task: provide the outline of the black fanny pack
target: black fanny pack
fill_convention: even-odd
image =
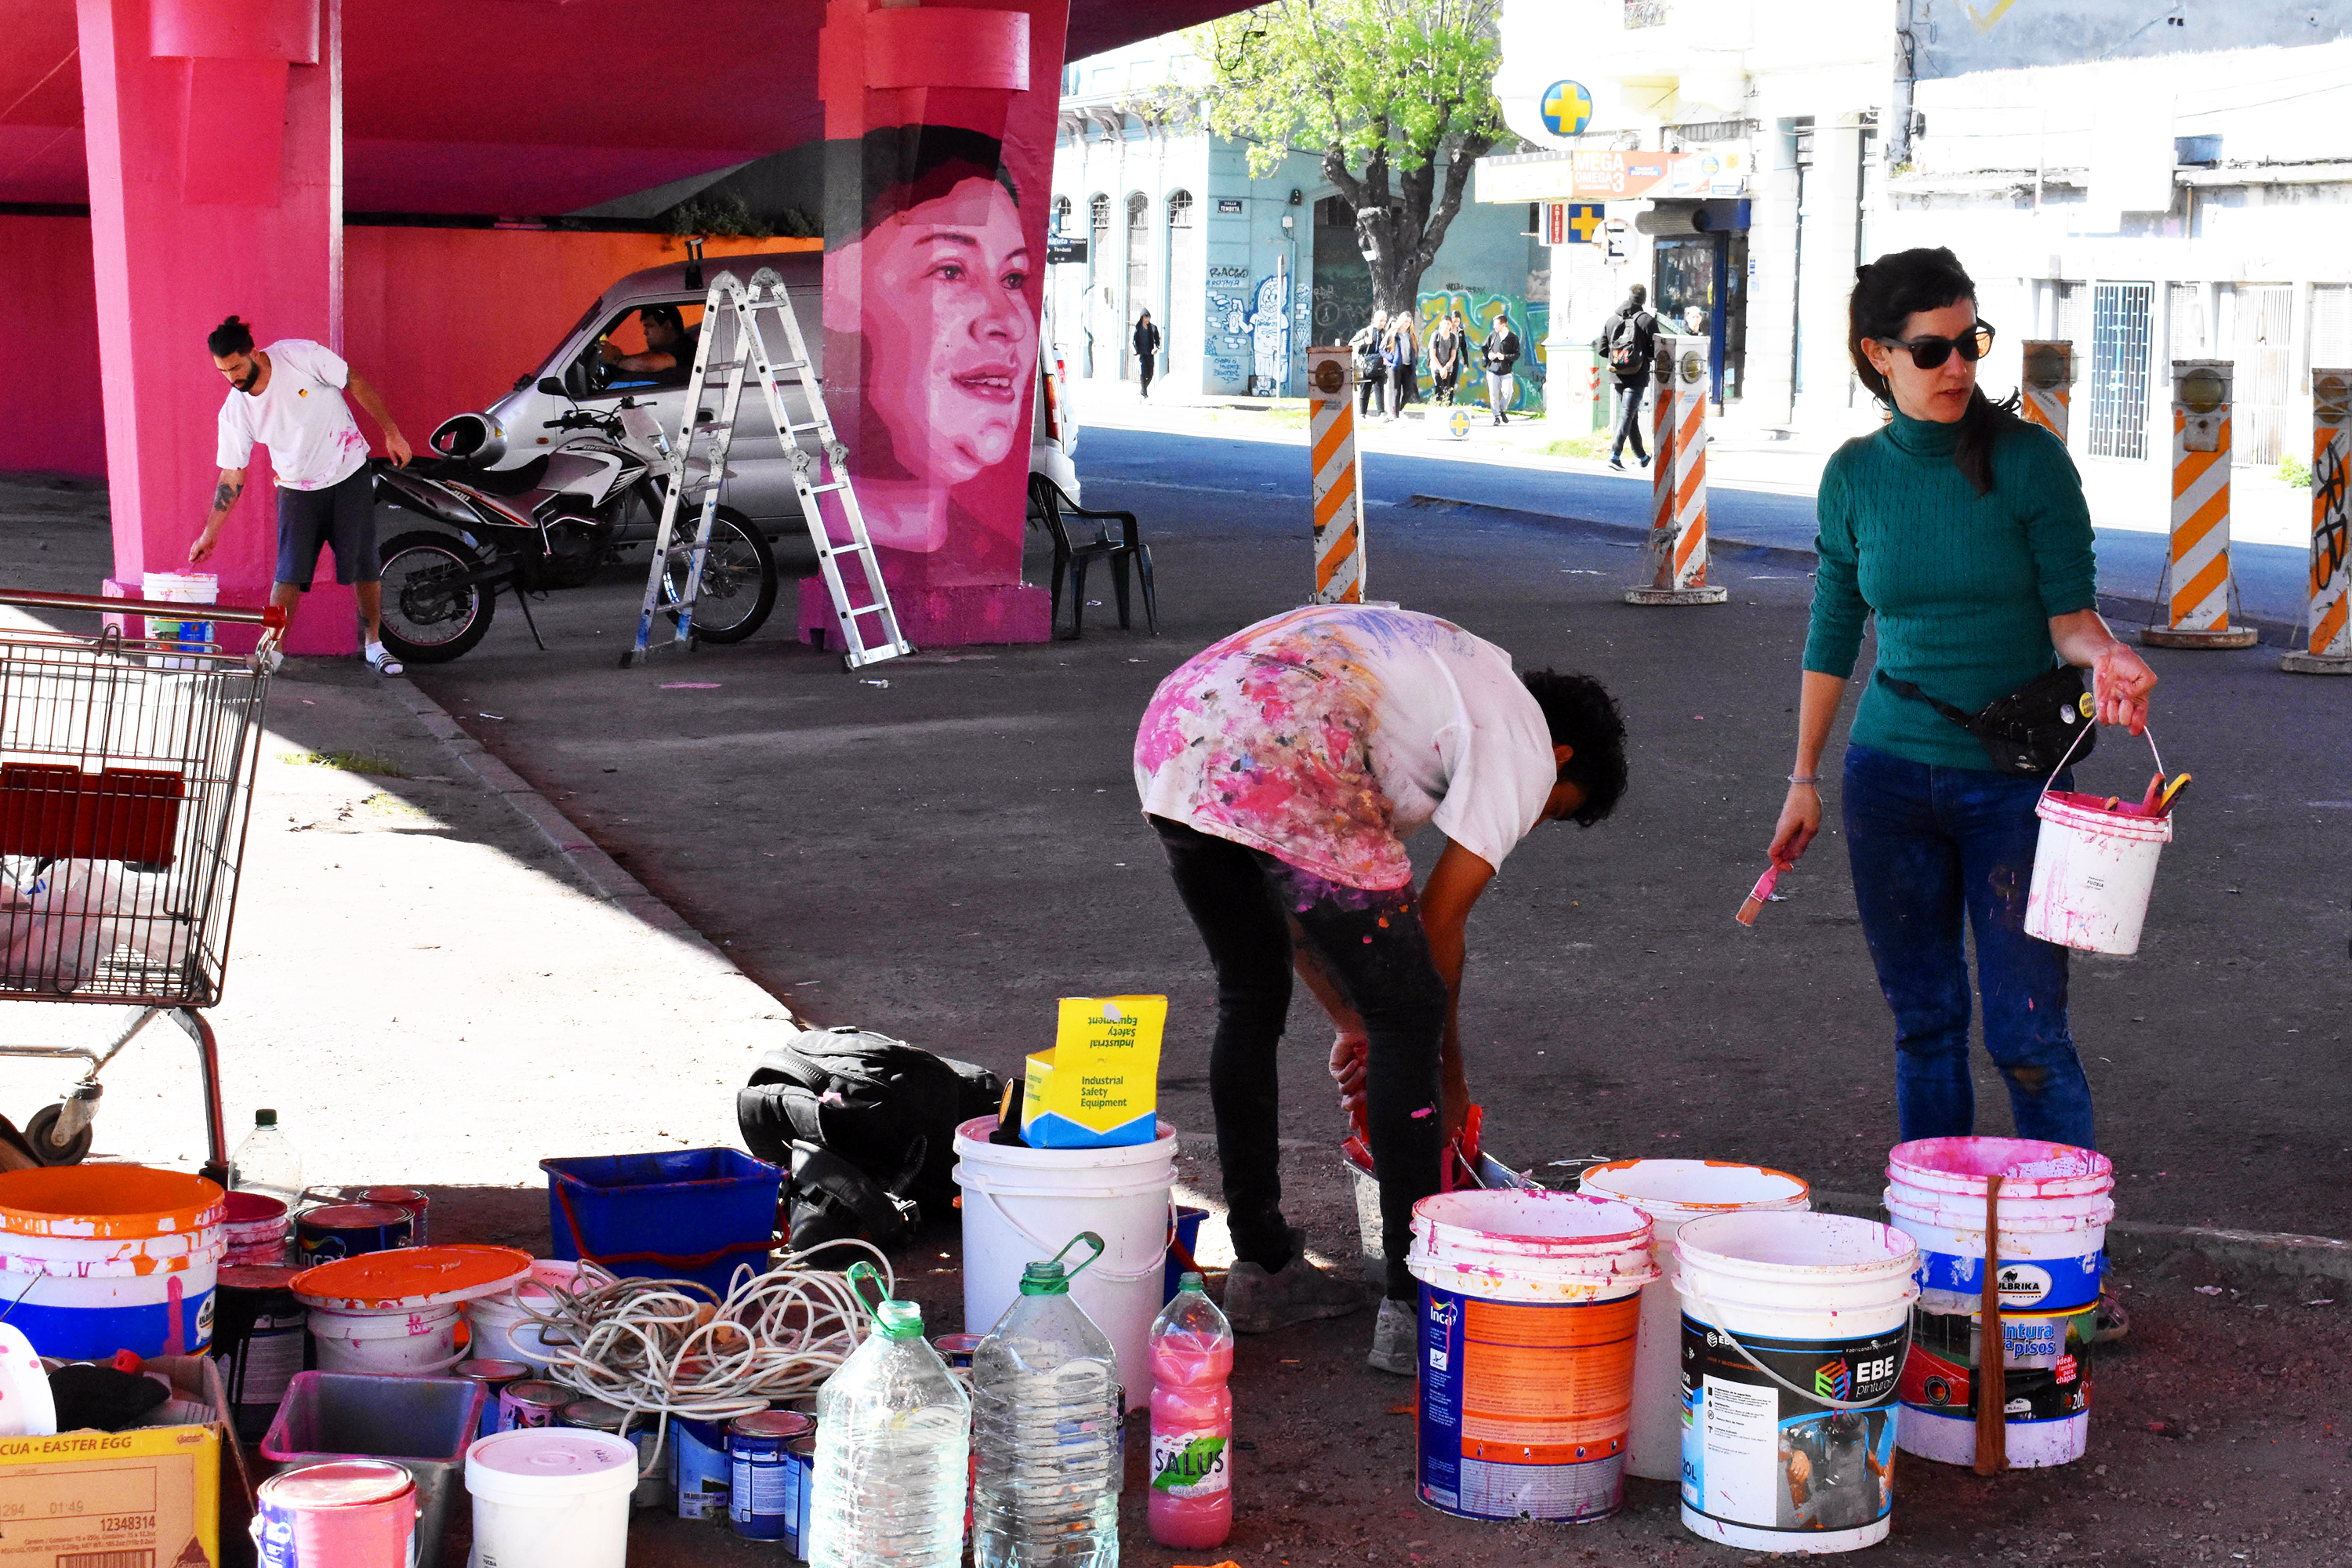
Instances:
[[[1945,719],[1975,736],[1998,771],[2020,775],[2046,776],[2055,772],[2072,751],[2075,761],[2089,755],[2096,744],[2095,709],[2078,666],[2063,665],[2047,671],[2016,691],[1996,700],[1974,714],[1929,696],[1915,684],[1878,671],[1878,679],[1902,696],[1927,702]]]

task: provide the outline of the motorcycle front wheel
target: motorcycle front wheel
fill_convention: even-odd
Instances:
[[[480,563],[457,537],[429,530],[397,535],[382,547],[383,577],[382,640],[401,661],[430,664],[452,661],[476,647],[488,631],[495,611],[494,590],[468,578]]]
[[[740,514],[723,509],[715,515],[698,600],[693,607],[690,632],[696,641],[727,645],[750,637],[763,625],[775,605],[780,580],[772,548],[755,526]],[[676,623],[687,589],[692,557],[691,537],[675,545],[662,573],[667,616]]]

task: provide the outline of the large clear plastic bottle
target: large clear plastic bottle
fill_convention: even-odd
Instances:
[[[1114,1347],[1068,1294],[1069,1277],[1057,1258],[1026,1265],[1019,1297],[975,1351],[971,1370],[977,1469],[973,1508],[974,1568],[1115,1568],[1118,1561],[1118,1514],[1122,1476],[1121,1425],[1124,1407]],[[1103,1242],[1091,1232],[1080,1235],[1100,1256]]]
[[[1155,1321],[1150,1335],[1150,1363],[1155,1384],[1150,1402],[1149,1529],[1154,1542],[1174,1548],[1208,1548],[1222,1545],[1230,1534],[1233,1515],[1232,1468],[1233,1402],[1228,1386],[1235,1346],[1228,1320],[1205,1293],[1200,1274],[1185,1273],[1177,1294]]]
[[[255,1129],[238,1145],[231,1156],[233,1187],[256,1192],[284,1201],[291,1213],[305,1189],[303,1159],[278,1124],[278,1111],[265,1108],[255,1112]]]
[[[971,1404],[924,1336],[919,1306],[887,1299],[875,1308],[876,1331],[819,1389],[814,1476],[805,1552],[812,1568],[958,1568],[962,1553],[971,1436]],[[853,1287],[859,1270],[874,1279],[870,1266],[853,1265]]]

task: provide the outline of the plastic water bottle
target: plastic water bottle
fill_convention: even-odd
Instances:
[[[305,1189],[303,1159],[278,1124],[278,1112],[268,1108],[256,1110],[254,1131],[239,1143],[231,1157],[233,1187],[256,1192],[284,1201],[292,1212]]]
[[[819,1390],[814,1489],[804,1550],[811,1568],[863,1568],[885,1563],[895,1568],[956,1568],[961,1560],[971,1436],[971,1404],[924,1335],[919,1306],[887,1299],[874,1309],[876,1329]],[[853,1289],[860,1276],[879,1279],[869,1265],[857,1264],[851,1270]]]
[[[1150,1359],[1155,1384],[1150,1404],[1149,1528],[1154,1542],[1174,1548],[1209,1548],[1223,1545],[1231,1531],[1233,1401],[1227,1385],[1234,1360],[1234,1341],[1226,1317],[1206,1295],[1200,1274],[1185,1273],[1177,1294],[1153,1323]]]
[[[1121,1426],[1124,1407],[1114,1347],[1068,1294],[1069,1278],[1057,1258],[1026,1265],[1018,1298],[974,1352],[971,1372],[977,1467],[973,1517],[975,1568],[1115,1568],[1118,1561],[1118,1517],[1122,1475]],[[1100,1257],[1102,1239],[1089,1231],[1073,1241],[1089,1241]]]

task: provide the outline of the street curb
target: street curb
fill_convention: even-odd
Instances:
[[[1526,526],[1552,527],[1566,523],[1586,531],[1617,539],[1646,541],[1649,528],[1415,492],[1400,504],[1420,510],[1482,513]],[[1816,552],[1787,546],[1757,543],[1710,531],[1707,543],[1711,552],[1749,560],[1816,568]],[[2160,608],[2153,599],[2102,593],[2097,596],[2100,612],[2116,621],[2122,633],[2152,622]],[[2239,614],[2233,616],[2234,624],[2256,628],[2260,636],[2257,645],[2290,648],[2299,647],[2300,624]]]
[[[458,725],[446,709],[410,681],[398,679],[384,683],[452,757],[526,819],[582,877],[602,900],[625,910],[644,924],[697,948],[740,973],[730,958],[617,863],[538,791]],[[779,1009],[785,1004],[771,997]]]
[[[2220,1265],[2352,1283],[2352,1243],[2321,1237],[2115,1220],[2105,1227],[2108,1257],[2120,1263],[2159,1264],[2182,1248],[2194,1251]],[[1816,1191],[1811,1194],[1815,1210],[1884,1221],[1883,1203],[1878,1195]]]

